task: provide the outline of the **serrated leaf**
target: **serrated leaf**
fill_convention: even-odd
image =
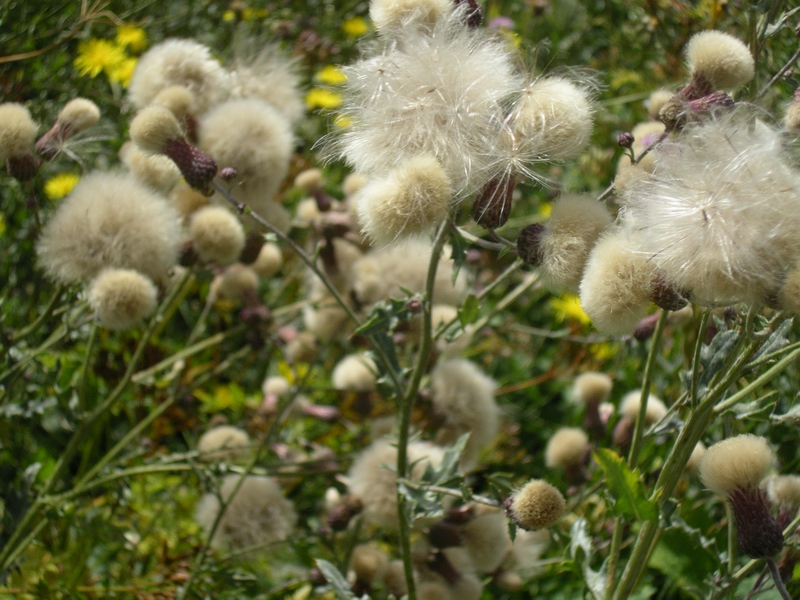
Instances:
[[[721,331],[714,337],[709,346],[704,347],[701,351],[700,361],[703,366],[703,370],[700,376],[700,383],[706,385],[711,379],[723,366],[727,357],[736,345],[739,337],[739,333],[735,331]]]
[[[316,562],[318,567],[325,577],[327,581],[331,586],[337,600],[351,600],[356,597],[352,592],[350,586],[344,577],[335,566],[331,563],[322,559],[317,559]]]
[[[775,415],[771,417],[771,420],[776,423],[785,423],[791,425],[796,425],[800,424],[800,403],[797,403],[785,413],[781,415]]]
[[[477,321],[480,313],[480,310],[478,298],[474,294],[470,294],[465,300],[458,312],[458,316],[460,321],[463,326],[466,326]]]
[[[787,336],[794,320],[790,318],[781,323],[777,329],[771,333],[767,340],[763,344],[749,362],[752,363],[757,361],[762,357],[777,351],[789,344]]]
[[[640,521],[645,520],[655,521],[658,517],[658,510],[656,504],[648,500],[645,495],[643,485],[638,475],[628,467],[623,458],[610,449],[600,448],[593,454],[595,461],[604,473],[607,485],[616,501],[613,506],[614,511],[620,515],[630,515]]]

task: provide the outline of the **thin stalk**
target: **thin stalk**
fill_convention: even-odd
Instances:
[[[662,310],[656,325],[652,338],[643,377],[639,411],[636,418],[634,433],[628,459],[628,463],[632,470],[636,468],[637,463],[642,444],[644,428],[645,428],[647,407],[651,386],[655,362],[658,354],[658,350],[667,320],[668,314],[668,310]]]
[[[492,316],[505,309],[539,281],[540,277],[538,273],[527,273],[521,283],[504,297],[500,300],[493,310],[485,314],[473,324],[474,330],[478,331],[486,325]]]
[[[64,286],[57,286],[44,311],[30,324],[15,333],[12,337],[12,343],[17,342],[38,330],[51,316],[55,308],[65,289]]]
[[[733,512],[729,502],[725,502],[727,521],[727,563],[728,573],[733,573],[736,554],[736,535]]]
[[[82,413],[86,408],[86,382],[90,361],[97,335],[98,325],[96,323],[92,324],[90,334],[81,364],[78,382],[76,386],[79,405],[78,410],[78,414]]]
[[[51,494],[68,468],[70,461],[84,443],[88,432],[113,406],[120,398],[130,382],[131,377],[149,342],[153,333],[160,324],[164,308],[169,306],[175,297],[179,295],[188,279],[189,273],[183,280],[177,283],[163,301],[157,314],[151,321],[128,363],[127,369],[116,387],[104,401],[100,404],[84,419],[80,423],[61,454],[50,476],[43,486],[38,496],[25,513],[0,554],[0,571],[5,571],[12,565],[11,558],[20,552],[29,542],[30,538],[23,540],[24,544],[20,544],[21,539],[37,514],[42,504],[42,498]]]
[[[697,406],[698,398],[699,372],[700,356],[711,311],[708,307],[702,314],[699,326],[697,330],[697,336],[695,343],[692,360],[692,373],[690,389],[690,401],[693,408]]]
[[[776,587],[783,600],[792,600],[792,599],[784,585],[776,563],[775,559],[770,557],[765,560],[768,566]]]
[[[397,465],[397,478],[407,479],[408,474],[408,448],[411,418],[414,402],[423,376],[426,371],[432,346],[432,309],[435,278],[440,256],[446,241],[451,224],[448,219],[439,229],[435,238],[428,267],[422,317],[423,324],[417,362],[400,404]],[[400,529],[400,543],[409,600],[416,600],[416,594],[413,573],[410,540],[410,525],[406,517],[406,500],[404,495],[398,492],[398,510]]]
[[[614,526],[609,557],[606,585],[604,600],[612,600],[620,554],[620,550],[622,535],[622,525],[620,516],[614,519]]]

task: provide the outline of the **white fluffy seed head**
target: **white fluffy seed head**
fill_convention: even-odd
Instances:
[[[19,156],[30,152],[34,142],[38,127],[32,119],[28,109],[18,103],[2,103],[0,107],[0,162],[4,163],[7,159]]]
[[[590,252],[598,239],[611,223],[611,217],[604,204],[589,195],[565,195],[560,197],[553,203],[551,216],[539,241],[540,267],[544,277],[544,285],[556,289],[564,288],[574,293],[578,292],[583,271]]]
[[[513,494],[508,512],[518,526],[525,530],[534,530],[549,527],[559,520],[564,512],[566,504],[562,494],[555,487],[543,480],[532,480]]]
[[[622,223],[632,247],[677,290],[689,294],[694,304],[715,305],[760,301],[779,290],[785,271],[800,253],[800,177],[785,154],[780,133],[747,114],[738,112],[685,129],[679,138],[662,143],[657,150],[655,171],[631,182],[623,191]]]
[[[645,424],[649,426],[662,420],[667,414],[668,410],[665,404],[657,397],[651,394],[648,398],[645,419]],[[620,403],[619,413],[634,420],[639,413],[641,406],[641,390],[636,390],[628,393],[623,397]]]
[[[497,570],[511,548],[511,542],[508,532],[508,526],[506,518],[502,511],[498,509],[492,509],[476,516],[466,523],[461,530],[461,542],[479,573],[492,573]]]
[[[442,16],[431,29],[407,28],[403,30],[401,45],[386,41],[375,54],[345,69],[348,81],[343,85],[344,99],[341,114],[351,119],[351,124],[331,139],[331,153],[343,156],[356,172],[371,176],[382,175],[416,155],[431,154],[438,160],[451,181],[455,196],[460,200],[482,187],[496,174],[498,159],[498,131],[504,120],[509,98],[521,88],[522,82],[513,62],[512,53],[505,43],[486,30],[468,28],[464,22],[466,5]]]
[[[219,298],[243,302],[248,298],[256,295],[259,281],[257,273],[250,267],[239,263],[235,263],[227,267],[215,280],[213,287]]]
[[[755,489],[775,461],[775,456],[764,438],[748,433],[717,442],[707,450],[700,464],[700,478],[708,489],[721,496],[727,496],[737,489]]]
[[[375,542],[356,545],[353,549],[350,561],[350,566],[359,581],[369,583],[376,579],[381,578],[386,570],[389,561],[386,553],[381,550]]]
[[[153,313],[156,309],[158,292],[156,287],[151,280],[137,271],[128,269],[116,269],[112,268],[102,271],[91,283],[88,290],[88,300],[101,326],[114,330],[122,330],[136,325]]]
[[[60,112],[57,119],[58,125],[71,135],[78,133],[96,125],[100,118],[100,111],[97,105],[90,100],[83,98],[74,98],[65,105]]]
[[[227,425],[220,425],[205,432],[198,441],[197,449],[201,454],[200,459],[204,461],[219,462],[237,459],[245,454],[250,442],[248,434],[242,429]]]
[[[609,398],[613,384],[612,379],[607,375],[603,373],[589,371],[581,374],[575,380],[573,386],[573,396],[576,401],[584,405],[591,404],[598,405]]]
[[[251,266],[261,277],[271,277],[277,274],[281,269],[283,265],[283,255],[279,246],[271,242],[268,242],[263,244],[256,259]]]
[[[233,167],[236,171],[241,191],[245,193],[257,191],[260,197],[271,200],[287,173],[294,143],[289,121],[269,104],[261,100],[252,98],[230,100],[219,105],[206,114],[200,122],[198,146],[213,157],[220,168]]]
[[[775,461],[774,454],[764,438],[750,434],[745,434],[723,440],[713,445],[705,453],[699,467],[699,475],[705,486],[718,495],[727,496],[737,489],[756,489]]]
[[[470,470],[476,465],[479,453],[494,439],[499,426],[499,409],[495,401],[497,383],[483,372],[475,363],[465,359],[455,358],[441,361],[431,373],[431,385],[433,410],[442,417],[445,422],[437,441],[442,444],[452,444],[463,434],[469,432],[470,436],[463,451],[460,462],[462,470]]]
[[[297,516],[292,502],[285,498],[280,487],[272,478],[259,476],[246,476],[234,497],[233,493],[239,483],[241,475],[233,474],[225,477],[220,492],[222,499],[229,502],[226,510],[221,518],[211,543],[216,548],[239,549],[282,541],[288,537],[297,522]],[[220,506],[218,498],[213,494],[206,494],[202,499],[196,511],[196,519],[206,532],[210,531],[219,514]]]
[[[794,268],[787,273],[778,293],[778,302],[781,308],[800,314],[800,269]]]
[[[392,36],[400,34],[405,28],[414,26],[431,28],[440,18],[453,10],[454,4],[451,0],[371,0],[369,9],[370,17],[378,31],[383,35]]]
[[[375,389],[376,383],[377,366],[374,360],[368,354],[362,353],[357,354],[351,354],[346,356],[336,364],[331,375],[333,387],[338,390],[357,391],[371,391]]]
[[[647,257],[633,250],[627,240],[615,230],[607,234],[598,241],[589,257],[580,286],[580,298],[583,309],[592,319],[593,323],[598,330],[614,335],[626,334],[632,332],[636,325],[647,313],[651,291],[653,275],[653,268]]]
[[[179,170],[173,161],[166,156],[149,154],[144,152],[134,143],[126,142],[120,150],[120,158],[134,176],[141,182],[162,194],[167,194],[173,189],[180,179],[181,175]],[[191,190],[196,194],[205,198],[201,193]]]
[[[194,100],[194,110],[199,114],[205,113],[210,107],[227,98],[230,93],[230,76],[212,56],[209,48],[193,40],[181,39],[171,39],[154,46],[139,58],[128,89],[130,99],[136,108],[141,109],[152,103],[158,94],[167,87],[178,85],[186,87],[192,93]]]
[[[166,146],[170,141],[183,138],[183,132],[177,118],[168,108],[158,105],[151,105],[141,110],[134,118],[130,125],[129,133],[131,138],[142,151],[153,154],[164,154]]]
[[[44,227],[37,247],[40,263],[52,278],[63,283],[74,283],[93,279],[102,269],[113,267],[137,270],[157,282],[164,281],[169,270],[177,263],[180,244],[179,217],[166,200],[128,174],[98,172],[84,176]]]
[[[588,143],[591,135],[594,120],[591,97],[588,91],[563,77],[549,77],[537,80],[525,87],[517,103],[512,111],[511,122],[515,135],[534,138],[534,145],[541,154],[555,160],[571,159],[581,153]]]
[[[734,36],[718,31],[703,31],[692,37],[687,46],[686,51],[687,64],[693,74],[697,73],[703,75],[717,90],[734,90],[742,86],[753,78],[755,71],[754,60],[746,44]]]
[[[424,233],[442,221],[447,215],[453,192],[450,180],[438,160],[430,153],[407,159],[383,177],[373,179],[360,191],[357,209],[363,232],[373,241],[383,244],[392,242],[402,237]]]
[[[589,440],[587,435],[581,428],[564,427],[557,430],[548,441],[545,451],[545,463],[547,467],[555,467],[566,469],[577,467],[583,464],[589,448]]]
[[[674,94],[673,92],[663,89],[653,91],[645,103],[648,111],[648,115],[653,122],[657,122],[660,111],[664,105]]]
[[[270,45],[264,46],[261,40],[246,41],[235,49],[235,56],[231,67],[232,85],[232,98],[257,98],[270,104],[292,123],[296,123],[304,117],[305,111],[297,65],[297,61],[286,56],[278,47]]]
[[[192,215],[189,230],[194,249],[202,262],[212,262],[221,265],[231,264],[237,260],[245,245],[245,235],[243,227],[237,218],[225,208],[216,206],[208,206],[199,209]]]
[[[349,492],[359,498],[364,506],[364,518],[367,523],[391,530],[396,530],[398,526],[397,499],[397,479],[396,475],[397,447],[386,440],[378,440],[359,454],[349,471]],[[411,479],[419,479],[428,464],[439,465],[443,456],[443,449],[424,442],[411,442],[408,447],[408,463],[415,465],[411,470]]]
[[[690,473],[697,473],[698,469],[707,449],[705,445],[701,442],[697,442],[688,461],[686,462],[685,470]]]
[[[767,494],[770,501],[780,512],[790,513],[794,516],[800,508],[800,476],[794,475],[775,475],[765,480]]]
[[[353,289],[360,302],[367,306],[384,299],[406,297],[403,288],[413,293],[424,292],[428,263],[431,253],[430,242],[421,238],[408,238],[388,247],[368,253],[355,262]],[[453,261],[443,255],[437,268],[432,301],[437,304],[459,305],[466,295],[468,287],[468,275],[465,269],[461,269],[457,278],[453,281]],[[416,260],[408,260],[412,255]]]
[[[181,120],[193,112],[193,96],[190,90],[186,87],[182,85],[174,85],[162,89],[154,98],[153,103],[163,106],[170,110],[177,119]]]
[[[317,168],[310,168],[312,169],[307,169],[297,174],[294,181],[294,185],[309,193],[321,187],[323,183],[322,171]]]

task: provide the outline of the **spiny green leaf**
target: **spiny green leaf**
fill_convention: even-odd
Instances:
[[[465,300],[458,312],[458,316],[460,321],[463,326],[476,322],[479,316],[480,310],[478,298],[474,294],[470,294]]]
[[[610,449],[600,448],[593,454],[595,461],[604,472],[607,484],[616,501],[613,508],[617,514],[625,514],[633,516],[638,520],[648,520],[655,521],[658,517],[658,511],[656,505],[645,497],[643,485],[637,474],[628,467],[623,458]]]

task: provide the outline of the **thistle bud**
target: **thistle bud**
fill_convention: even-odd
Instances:
[[[775,519],[771,515],[766,493],[758,485],[774,462],[774,456],[765,439],[751,434],[746,434],[724,440],[709,448],[702,459],[699,470],[700,479],[711,491],[728,499],[734,516],[741,551],[753,558],[771,558],[783,548],[783,533]]]
[[[542,260],[541,240],[545,232],[545,226],[541,224],[533,224],[526,227],[521,231],[517,240],[517,248],[519,256],[528,264],[532,266],[538,266]]]
[[[342,498],[341,503],[335,506],[329,511],[327,519],[330,528],[334,531],[341,531],[347,528],[350,521],[363,510],[363,505],[360,499],[351,495],[347,495]]]
[[[620,147],[627,148],[631,148],[635,140],[633,134],[630,132],[623,132],[617,135],[617,142]]]
[[[188,184],[193,188],[207,195],[211,195],[211,183],[217,173],[217,165],[212,157],[188,142],[176,117],[167,107],[152,105],[142,110],[131,123],[130,135],[133,140],[143,151],[155,154],[164,154],[174,161]]]
[[[542,480],[532,480],[506,500],[505,507],[507,516],[513,520],[518,527],[525,530],[541,529],[552,525],[560,519],[565,509],[565,501],[561,493],[553,486]]]
[[[66,104],[61,111],[54,126],[36,142],[35,149],[38,154],[49,161],[57,155],[64,141],[77,134],[93,126],[99,121],[100,115],[99,109],[95,103],[87,99],[81,98],[75,98]]]
[[[506,223],[510,214],[512,203],[512,197],[516,182],[515,176],[509,176],[492,178],[473,200],[472,209],[472,216],[475,221],[486,229],[497,229]]]

